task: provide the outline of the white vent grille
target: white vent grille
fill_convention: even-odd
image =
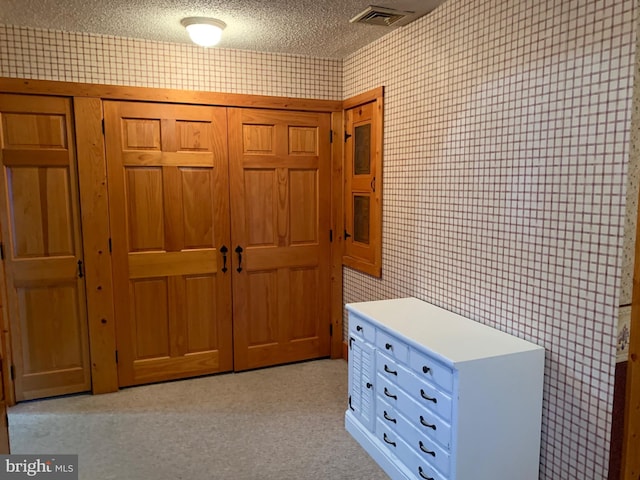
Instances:
[[[381,7],[373,6],[369,6],[362,12],[351,19],[349,23],[361,23],[382,26],[390,26],[398,23],[399,25],[408,23],[415,12],[402,11]]]

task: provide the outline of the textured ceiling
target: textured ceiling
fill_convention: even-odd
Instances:
[[[0,0],[0,24],[45,28],[74,32],[83,32],[189,44],[188,34],[180,24],[182,18],[192,16],[204,16],[217,18],[227,23],[219,48],[226,48],[296,54],[325,58],[342,58],[391,31],[394,27],[350,24],[349,20],[371,4],[425,14],[445,0],[320,0]]]

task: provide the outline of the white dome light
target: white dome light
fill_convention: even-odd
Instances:
[[[201,17],[190,17],[182,20],[181,23],[186,29],[192,41],[197,44],[204,47],[208,47],[216,45],[221,39],[223,29],[227,26],[225,23],[216,19]]]

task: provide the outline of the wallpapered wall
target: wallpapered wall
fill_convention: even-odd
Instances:
[[[344,59],[345,97],[385,84],[383,277],[381,281],[345,268],[345,302],[413,295],[546,347],[541,479],[606,479],[619,304],[635,44],[635,2],[631,0],[591,1],[449,0],[432,14],[381,39]]]
[[[623,238],[635,32],[633,0],[586,2],[578,0],[449,0],[431,14],[340,61],[296,56],[226,50],[0,25],[0,76],[328,99],[344,98],[381,85],[385,85],[384,222],[383,277],[381,281],[345,268],[345,302],[413,295],[545,346],[547,350],[541,479],[606,479],[618,306],[630,302],[633,235],[629,234],[623,251]]]
[[[164,88],[323,99],[342,99],[342,62],[338,60],[225,49],[207,49],[187,44],[175,44],[99,35],[74,33],[0,25],[0,77],[7,77]]]

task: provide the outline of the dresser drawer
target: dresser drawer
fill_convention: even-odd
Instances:
[[[378,330],[376,337],[376,346],[382,351],[390,357],[404,363],[408,363],[409,348],[406,343],[394,336],[390,335],[384,331]]]
[[[400,439],[400,436],[397,431],[386,423],[384,423],[378,418],[376,422],[375,431],[375,435],[386,448],[395,455],[398,455],[400,444],[404,443],[403,447],[409,451],[410,447]]]
[[[402,437],[423,461],[428,463],[438,469],[439,472],[446,476],[450,474],[450,456],[448,452],[442,449],[434,440],[412,427],[410,427],[402,431]]]
[[[435,415],[428,412],[428,410],[420,409],[416,403],[409,417],[404,413],[401,414],[396,408],[378,396],[376,400],[376,417],[387,423],[389,428],[394,428],[399,432],[401,432],[407,441],[415,436],[403,434],[413,429],[417,431],[421,437],[428,438],[439,444],[443,451],[449,451],[451,442],[451,430],[450,426]],[[406,402],[403,402],[404,406],[406,406]]]
[[[437,360],[430,356],[411,347],[409,354],[409,364],[412,370],[415,371],[418,377],[427,380],[448,392],[453,391],[453,374],[452,370]]]
[[[388,450],[400,459],[403,464],[408,467],[415,476],[416,479],[446,480],[447,477],[442,476],[429,462],[421,462],[414,451],[393,428],[390,428],[378,418],[376,426],[376,436]]]
[[[349,314],[349,331],[350,335],[357,336],[373,344],[375,343],[376,333],[376,327],[373,326],[373,324],[366,320],[353,313]]]
[[[376,369],[378,374],[393,383],[398,384],[400,383],[400,377],[413,374],[409,370],[398,363],[397,360],[383,353],[378,349],[376,349]]]
[[[438,442],[445,451],[450,451],[451,447],[451,441],[452,435],[450,423],[445,421],[431,410],[426,408],[422,405],[420,405],[413,399],[409,398],[409,402],[403,402],[402,407],[402,414],[406,419],[407,423],[422,434]]]
[[[409,397],[414,398],[418,405],[435,413],[448,423],[451,424],[452,412],[452,404],[451,397],[446,393],[429,383],[420,379],[412,373],[409,375],[399,377],[399,385],[406,393]]]
[[[447,480],[449,476],[444,476],[429,462],[420,457],[414,450],[409,447],[408,449],[403,448],[398,452],[406,468],[410,470],[417,480]]]
[[[415,399],[421,408],[413,408],[410,410],[403,410],[403,413],[408,416],[415,413],[416,410],[425,411],[425,416],[430,423],[433,418],[435,412],[445,420],[450,423],[451,400],[449,396],[437,388],[427,382],[422,381],[415,373],[394,360],[379,350],[376,351],[376,368],[378,376],[396,385],[411,397],[411,392],[417,392],[418,394]],[[429,401],[425,398],[419,395],[421,391],[426,397],[434,399],[435,402]],[[384,394],[384,388],[378,392]]]
[[[407,418],[414,418],[420,411],[426,421],[426,417],[437,418],[440,420],[439,424],[445,423],[450,425],[451,409],[451,400],[445,395],[440,393],[436,403],[426,401],[422,399],[415,401],[411,398],[415,393],[409,392],[400,386],[389,381],[378,373],[376,379],[376,390],[377,396],[395,408]],[[424,385],[423,388],[413,388],[414,391],[424,391]]]

